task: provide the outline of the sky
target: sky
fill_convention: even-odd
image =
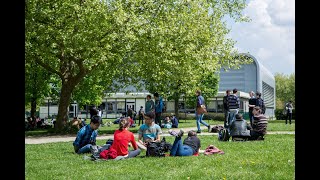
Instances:
[[[246,0],[247,6],[242,13],[248,16],[252,20],[249,22],[244,22],[238,23],[228,20],[228,26],[231,30],[229,37],[236,41],[235,48],[237,48],[240,53],[249,53],[255,57],[258,61],[274,75],[277,73],[288,75],[295,73],[295,0]]]

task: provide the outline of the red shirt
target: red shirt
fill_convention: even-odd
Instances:
[[[118,157],[119,156],[124,156],[128,154],[128,144],[130,141],[132,145],[135,150],[139,148],[138,147],[134,138],[134,137],[133,133],[125,129],[123,130],[116,130],[114,134],[114,140],[111,147],[110,148],[116,149]]]

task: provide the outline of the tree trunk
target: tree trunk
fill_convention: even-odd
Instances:
[[[35,113],[36,115],[36,107],[37,105],[36,98],[31,98],[31,110],[30,115],[33,120],[37,119],[36,118]]]
[[[70,101],[73,89],[74,89],[76,85],[75,83],[67,82],[62,84],[60,99],[58,110],[58,112],[56,122],[56,129],[57,131],[61,131],[66,124],[68,120],[68,116]]]

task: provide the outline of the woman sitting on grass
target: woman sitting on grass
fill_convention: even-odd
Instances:
[[[110,149],[114,149],[117,153],[116,153],[118,158],[117,159],[122,156],[124,158],[128,158],[135,157],[139,155],[141,151],[138,147],[134,138],[134,134],[127,129],[131,126],[130,125],[129,117],[124,117],[126,118],[122,118],[119,123],[119,129],[114,132],[114,139]],[[131,143],[133,147],[134,150],[129,151],[129,143]]]
[[[199,154],[199,150],[201,146],[201,144],[200,140],[197,136],[196,132],[191,130],[191,131],[188,132],[188,137],[184,139],[183,144],[181,138],[183,136],[184,132],[183,130],[179,130],[181,131],[178,133],[170,129],[169,132],[169,134],[174,136],[176,137],[171,149],[170,154],[170,156],[188,156],[197,155]]]

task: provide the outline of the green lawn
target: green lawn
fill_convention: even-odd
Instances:
[[[291,121],[294,123],[291,125],[285,125],[285,121],[281,120],[270,120],[268,126],[267,131],[295,131],[295,121]],[[54,129],[39,129],[25,132],[26,137],[27,136],[38,136],[49,135],[53,135],[55,134],[51,131]],[[113,134],[115,130],[119,128],[118,124],[113,124],[109,127],[105,126],[99,128],[99,133],[100,135],[105,134]],[[180,120],[179,124],[179,128],[192,127],[194,127],[196,131],[196,124],[195,120]],[[218,124],[223,125],[223,121],[209,120],[204,120],[211,125],[215,125]],[[137,126],[138,127],[130,128],[130,131],[135,133],[138,132],[139,127]],[[113,122],[115,120],[110,120],[104,119],[103,122],[109,121]],[[87,120],[87,124],[91,121]],[[201,125],[202,129],[205,126]]]
[[[75,179],[79,180],[86,179],[115,179],[119,180],[144,179],[211,179],[217,180],[228,179],[259,179],[275,179],[290,180],[295,179],[295,135],[275,135],[267,134],[264,141],[232,142],[221,142],[217,140],[217,136],[199,136],[203,149],[209,145],[213,144],[226,153],[222,155],[217,154],[209,156],[202,155],[198,156],[185,157],[143,158],[144,152],[135,158],[118,161],[113,160],[96,162],[83,159],[84,155],[78,155],[73,153],[72,142],[53,143],[34,145],[25,144],[25,176],[27,180],[42,179],[60,179]],[[272,128],[281,128],[283,123],[270,123]],[[168,142],[173,142],[173,137],[166,137]],[[104,144],[105,140],[98,140],[97,144]]]

